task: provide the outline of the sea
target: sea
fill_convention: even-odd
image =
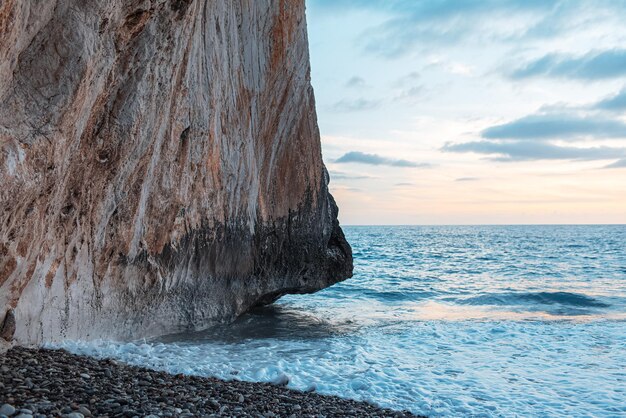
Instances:
[[[243,315],[234,324],[217,326],[205,331],[167,336],[156,340],[121,343],[102,341],[88,343],[68,342],[59,345],[77,354],[114,358],[136,365],[178,373],[284,384],[293,389],[331,394],[434,417],[626,417],[626,225],[606,226],[351,226],[343,228],[354,252],[355,277],[315,294],[286,296],[274,304]]]

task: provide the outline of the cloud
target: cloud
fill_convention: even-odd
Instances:
[[[364,190],[359,188],[344,186],[346,185],[336,184],[331,184],[329,186],[334,195],[334,193],[339,191],[357,193],[364,193]]]
[[[366,86],[366,82],[363,78],[356,76],[352,76],[346,83],[346,87],[353,88],[362,88]]]
[[[422,96],[424,91],[423,86],[415,86],[401,91],[397,96],[392,99],[395,101],[402,101],[406,100],[411,101]]]
[[[618,93],[612,96],[600,101],[593,106],[594,108],[602,110],[615,111],[621,111],[626,110],[626,86]]]
[[[418,80],[422,77],[421,76],[417,71],[413,71],[404,76],[401,77],[394,83],[398,86],[403,86],[412,85]]]
[[[459,182],[465,182],[476,181],[480,180],[479,178],[475,177],[460,177],[462,178],[458,178],[454,181]]]
[[[626,123],[616,118],[609,117],[599,109],[606,107],[613,108],[617,107],[623,91],[616,95],[594,104],[580,107],[569,107],[565,104],[541,108],[543,112],[523,117],[510,122],[490,127],[480,132],[483,140],[456,144],[448,143],[441,150],[447,152],[486,154],[489,160],[496,161],[572,160],[607,160],[626,157],[626,148],[602,146],[598,147],[565,146],[554,144],[552,140],[577,141],[588,139],[619,139],[626,138]]]
[[[571,140],[587,137],[602,138],[626,138],[626,123],[616,119],[610,119],[599,116],[584,116],[575,114],[559,113],[547,113],[527,116],[508,123],[487,128],[480,134],[483,138],[488,139],[519,140],[517,139],[538,140],[554,139]]]
[[[514,70],[510,75],[513,79],[522,79],[539,76],[557,78],[566,78],[588,80],[610,79],[626,75],[626,49],[614,49],[602,51],[592,51],[580,56],[576,56],[557,54],[548,54],[521,67]]]
[[[582,31],[581,27],[598,20],[615,22],[625,15],[624,0],[607,1],[589,0],[572,1],[566,0],[547,1],[543,0],[434,0],[430,1],[400,0],[310,0],[312,11],[335,15],[356,10],[377,13],[386,19],[383,23],[367,30],[360,39],[365,50],[388,58],[394,58],[405,55],[418,48],[440,44],[458,44],[477,41],[482,45],[490,41],[514,43],[530,39],[550,39],[569,31]]]
[[[415,83],[421,78],[419,73],[414,71],[407,74],[397,79],[393,84],[398,88],[398,92],[395,97],[393,97],[392,101],[408,101],[410,102],[417,98],[422,96],[424,92],[424,86]]]
[[[445,152],[470,153],[484,154],[493,156],[489,159],[496,161],[522,161],[545,160],[602,160],[626,157],[626,149],[622,148],[606,147],[590,147],[584,148],[568,146],[560,146],[547,143],[521,141],[505,142],[483,141],[475,141],[466,143],[452,144],[446,144],[441,150]]]
[[[377,154],[372,154],[356,151],[352,151],[345,154],[336,160],[335,163],[356,163],[372,165],[383,165],[397,167],[402,167],[423,168],[431,166],[425,163],[416,163],[411,161],[400,159],[394,159],[381,156]]]
[[[468,77],[473,76],[476,71],[475,67],[458,61],[454,61],[449,59],[438,56],[434,56],[428,60],[428,64],[423,68],[439,68],[446,72],[450,74],[456,75],[460,75]]]
[[[402,183],[397,183],[393,186],[400,187],[407,187],[414,186],[414,184],[413,183],[405,182],[400,182]]]
[[[365,10],[382,13],[390,17],[386,22],[367,31],[361,39],[366,51],[389,58],[394,58],[405,54],[426,41],[430,44],[435,43],[449,43],[463,40],[469,35],[474,35],[475,28],[485,26],[479,16],[506,9],[512,13],[516,10],[537,7],[546,8],[538,0],[522,2],[514,0],[469,0],[460,2],[456,0],[423,1],[407,0],[390,1],[378,0],[315,0],[311,2],[312,9],[335,13],[356,10]]]
[[[344,99],[335,103],[332,107],[332,110],[339,112],[355,112],[369,110],[374,109],[380,106],[380,100],[369,100],[361,98],[354,100]]]
[[[626,168],[626,158],[625,158],[617,161],[604,167],[605,168],[609,169],[616,168]]]
[[[365,175],[358,175],[342,172],[335,171],[331,171],[330,174],[331,179],[342,180],[355,180],[372,179],[376,177]]]

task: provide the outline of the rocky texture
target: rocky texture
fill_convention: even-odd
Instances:
[[[126,365],[110,360],[100,360],[72,355],[63,351],[16,348],[9,351],[5,357],[0,357],[0,404],[7,404],[17,413],[26,409],[36,415],[76,417],[84,416],[123,416],[130,417],[163,416],[312,417],[326,416],[331,417],[414,417],[409,413],[381,409],[366,403],[311,393],[304,393],[273,385],[235,381],[227,382],[215,379],[168,374]]]
[[[207,326],[217,320],[228,320],[255,305],[269,303],[284,294],[313,292],[351,276],[352,254],[337,221],[337,208],[327,190],[328,176],[323,165],[310,78],[304,0],[107,0],[3,0],[0,4],[0,292],[0,324],[12,308],[15,322],[14,340],[20,343],[37,343],[68,338],[136,338]]]
[[[13,309],[9,309],[6,313],[4,319],[0,328],[0,338],[4,339],[5,341],[10,342],[12,339],[16,329],[16,325],[14,313]]]

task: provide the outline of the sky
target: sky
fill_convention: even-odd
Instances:
[[[340,208],[340,221],[344,224],[573,224],[626,223],[626,14],[626,0],[562,0],[306,0],[312,72],[324,159],[331,176],[330,188]]]

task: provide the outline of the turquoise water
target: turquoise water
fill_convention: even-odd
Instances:
[[[284,297],[272,306],[245,315],[233,325],[216,327],[204,332],[172,336],[157,341],[123,344],[106,342],[65,344],[71,351],[98,356],[112,356],[136,364],[177,372],[259,381],[289,381],[289,387],[365,400],[384,406],[434,416],[626,416],[626,226],[441,226],[433,227],[346,227],[345,232],[354,249],[355,277],[314,295]]]

